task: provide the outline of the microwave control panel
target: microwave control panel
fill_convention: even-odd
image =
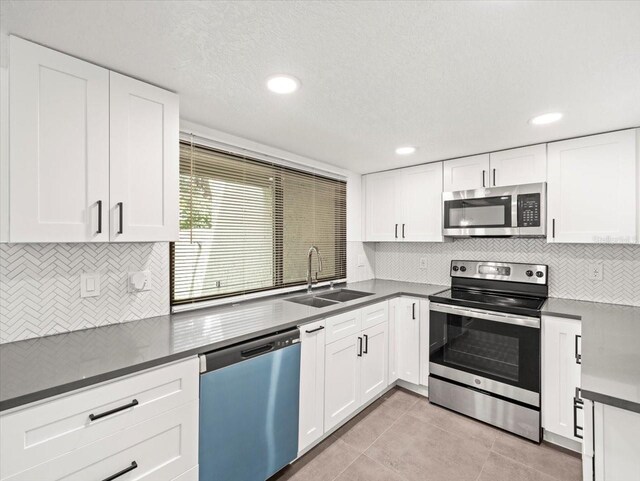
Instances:
[[[539,227],[540,223],[541,197],[540,193],[532,193],[530,194],[519,194],[517,202],[518,207],[517,210],[517,217],[518,227]]]

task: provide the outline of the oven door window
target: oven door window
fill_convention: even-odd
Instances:
[[[511,196],[500,196],[475,199],[465,199],[445,201],[444,218],[444,222],[445,228],[473,228],[512,227],[511,204]]]
[[[540,329],[440,312],[430,311],[430,362],[491,379],[531,391],[538,392],[540,381]]]

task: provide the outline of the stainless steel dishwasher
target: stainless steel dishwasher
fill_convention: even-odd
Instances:
[[[199,481],[264,481],[296,458],[298,449],[299,382],[300,376],[300,342],[298,328],[260,338],[206,354],[201,356],[200,397],[199,464]]]

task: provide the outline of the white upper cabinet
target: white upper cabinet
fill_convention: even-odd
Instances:
[[[548,215],[547,238],[549,242],[584,243],[636,243],[638,238],[638,195],[639,173],[636,130],[631,129],[548,144]]]
[[[400,221],[398,212],[396,187],[397,179],[397,171],[370,174],[365,176],[365,186],[366,206],[365,210],[366,238],[367,241],[387,241],[396,240],[398,235],[398,225]]]
[[[178,99],[175,94],[124,76],[84,61],[12,36],[10,42],[9,87],[9,175],[2,179],[2,188],[9,191],[7,206],[3,206],[1,240],[5,242],[94,242],[123,241],[177,241],[179,212],[178,189],[178,132],[179,126]]]
[[[547,159],[546,144],[542,144],[497,152],[490,154],[490,168],[489,177],[487,180],[487,186],[504,186],[542,182],[546,182],[547,178]]]
[[[386,172],[365,175],[365,207],[366,241],[404,241],[439,242],[443,241],[441,196],[442,192],[442,162],[438,162]]]
[[[178,239],[179,198],[179,142],[178,95],[120,74],[110,72],[110,140],[111,176],[110,191],[112,220],[110,240],[115,241],[170,241]]]
[[[108,223],[109,183],[109,71],[102,68],[15,37],[10,37],[10,98],[9,179],[9,211],[3,222],[9,221],[8,237],[2,240],[12,242],[103,242],[109,240]]]
[[[542,182],[546,182],[547,172],[547,163],[546,144],[531,146],[450,160],[444,162],[444,192],[478,189],[485,187],[504,186]]]
[[[442,185],[443,167],[442,162],[437,162],[400,170],[398,190],[401,210],[400,217],[401,222],[400,233],[404,241],[432,241],[439,242],[443,241],[442,230]]]
[[[482,154],[473,156],[450,160],[444,162],[444,192],[467,190],[475,189],[490,186],[489,172],[490,166],[489,154]]]

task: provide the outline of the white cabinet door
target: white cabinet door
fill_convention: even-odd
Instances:
[[[580,377],[581,369],[576,359],[579,355],[581,347],[581,322],[577,320],[544,316],[542,322],[542,423],[545,430],[581,443],[581,438],[574,436],[573,400],[576,393],[576,388],[580,387]],[[582,411],[578,411],[578,426],[583,426],[582,417]]]
[[[10,40],[10,118],[9,238],[9,242],[103,242],[108,240],[109,172],[109,71],[97,66],[12,36]],[[102,210],[102,225],[98,222]]]
[[[622,409],[612,406],[594,402],[594,441],[595,481],[640,481],[640,413]]]
[[[397,331],[397,318],[399,317],[400,303],[400,298],[394,298],[389,301],[389,349],[388,374],[388,385],[395,383],[398,379],[398,354]]]
[[[638,162],[636,142],[636,131],[632,129],[553,143],[548,144],[548,214],[547,241],[552,242],[581,243],[637,243],[638,197]]]
[[[173,241],[178,239],[179,225],[179,201],[178,197],[179,181],[179,129],[178,96],[165,90],[116,73],[110,72],[110,137],[111,241]]]
[[[419,385],[420,359],[420,336],[419,332],[420,318],[419,299],[401,297],[400,301],[399,314],[396,318],[396,332],[397,366],[399,379]]]
[[[329,431],[356,410],[360,405],[360,349],[362,338],[358,333],[326,345],[325,358],[325,431]]]
[[[420,299],[420,306],[419,337],[420,349],[419,347],[420,367],[420,384],[426,386],[428,385],[429,368],[429,300],[425,299]]]
[[[492,153],[490,155],[490,179],[487,179],[490,186],[504,186],[542,182],[546,182],[547,178],[547,163],[546,144],[541,144]]]
[[[444,185],[443,190],[446,192],[475,189],[490,186],[489,182],[489,171],[490,167],[489,154],[478,155],[444,161]]]
[[[324,320],[308,324],[300,327],[301,345],[300,377],[299,420],[299,431],[298,452],[302,451],[323,435],[324,431],[324,407],[325,357],[325,337]]]
[[[400,235],[403,241],[443,242],[442,227],[442,206],[443,162],[436,162],[415,167],[399,170],[398,192],[400,200]]]
[[[360,404],[364,404],[382,392],[388,386],[388,323],[385,322],[366,329],[362,331],[363,347],[361,360],[360,391]]]
[[[399,225],[400,221],[398,214],[397,195],[396,191],[397,174],[395,171],[365,175],[365,239],[368,241],[387,241],[399,239]]]

